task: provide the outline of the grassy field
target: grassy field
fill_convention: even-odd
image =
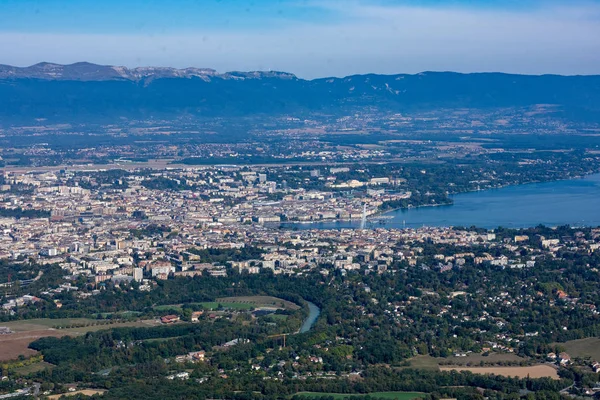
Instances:
[[[300,309],[300,306],[292,302],[288,301],[278,298],[270,296],[240,296],[236,297],[232,297],[220,298],[215,301],[220,302],[232,302],[252,305],[254,307],[265,307],[282,308],[292,310],[296,310]]]
[[[105,319],[114,315],[120,317],[129,317],[136,316],[142,314],[142,312],[134,311],[121,311],[123,312],[105,313],[101,313],[93,315],[93,317],[99,316],[104,319]]]
[[[516,363],[521,362],[526,360],[526,359],[515,354],[509,353],[494,353],[487,356],[483,356],[482,354],[475,354],[471,353],[464,357],[451,357],[436,359],[442,364],[446,364],[451,363],[456,366],[464,366],[468,364],[475,366],[481,362],[488,364],[494,364],[510,362]]]
[[[184,336],[172,336],[174,337],[159,338],[143,339],[142,341],[146,343],[159,342],[164,342],[172,340],[175,340],[180,338]]]
[[[201,303],[204,309],[215,310],[221,306],[226,309],[239,310],[250,310],[256,307],[252,306],[254,305],[238,302],[214,301],[216,302],[205,302]]]
[[[553,379],[559,379],[556,369],[548,365],[533,365],[535,366],[515,367],[441,367],[440,371],[469,371],[476,374],[491,374],[509,377],[528,378],[526,377],[535,378],[540,378],[547,377]]]
[[[280,308],[292,310],[297,310],[301,307],[296,304],[282,299],[269,296],[240,296],[238,297],[231,297],[219,298],[212,302],[190,303],[189,305],[199,306],[208,310],[217,310],[220,306],[226,309],[237,310],[250,310],[261,307]],[[154,309],[158,311],[167,311],[171,310],[176,311],[181,311],[183,304],[174,304],[170,305],[163,305],[155,306]]]
[[[239,310],[250,310],[256,307],[249,304],[244,303],[228,302],[213,302],[190,303],[188,304],[192,306],[197,306],[207,310],[216,310],[221,306],[226,309]],[[154,310],[164,312],[171,311],[181,312],[183,304],[173,304],[171,305],[164,305],[154,306]]]
[[[421,355],[414,357],[409,360],[409,364],[411,368],[430,370],[435,370],[435,371],[439,370],[438,359],[434,358],[435,357]]]
[[[600,360],[600,338],[586,338],[584,339],[574,340],[563,343],[555,343],[554,345],[560,346],[564,347],[567,353],[572,357],[577,357],[584,358],[589,357],[593,360]]]
[[[481,362],[494,366],[501,367],[503,363],[512,363],[525,361],[527,360],[514,354],[502,353],[494,353],[487,356],[484,356],[480,354],[470,354],[465,357],[458,357],[452,356],[443,358],[439,358],[423,355],[416,356],[408,360],[410,369],[411,368],[430,370],[438,370],[442,367],[450,367],[479,366]]]
[[[181,311],[182,305],[183,304],[173,304],[169,305],[158,305],[153,307],[154,310],[164,312],[172,310],[177,312]],[[192,303],[195,305],[199,305],[199,303]]]
[[[82,335],[88,332],[123,327],[150,327],[160,325],[160,322],[156,320],[144,320],[124,322],[115,322],[111,324],[103,324],[98,320],[82,318],[74,318],[70,319],[37,319],[7,322],[0,325],[8,327],[16,333],[5,335],[0,335],[0,361],[11,360],[16,359],[19,355],[28,356],[36,354],[36,352],[28,348],[30,343],[42,337],[50,337],[75,336]],[[74,326],[72,325],[81,326],[76,328],[56,329],[52,327],[59,326]]]
[[[83,334],[88,332],[119,327],[146,327],[159,325],[159,321],[147,320],[130,321],[106,320],[100,320],[84,318],[56,319],[48,319],[36,319],[17,321],[2,323],[1,326],[6,326],[16,333],[24,333],[36,331],[55,330],[69,334]],[[63,329],[56,329],[60,327]],[[74,326],[71,328],[67,327]]]
[[[48,396],[48,399],[53,400],[55,400],[59,399],[63,396],[69,397],[74,396],[80,395],[87,396],[100,395],[104,394],[107,390],[97,389],[83,389],[85,390],[81,390],[73,392],[69,392],[62,394]]]
[[[19,375],[24,376],[41,371],[47,368],[51,369],[55,367],[54,365],[46,362],[41,361],[43,362],[36,363],[22,367],[12,370],[15,374]]]
[[[99,322],[98,320],[85,318],[65,318],[61,319],[37,319],[14,321],[3,323],[0,325],[8,327],[15,332],[28,332],[49,329],[58,326],[67,326],[78,325],[95,324]]]
[[[375,399],[406,400],[410,400],[419,398],[423,398],[425,394],[418,392],[374,392],[368,394],[371,397]],[[347,397],[363,396],[367,395],[367,394],[348,394],[328,393],[306,392],[301,392],[296,394],[302,396],[332,396],[335,400],[343,399]]]

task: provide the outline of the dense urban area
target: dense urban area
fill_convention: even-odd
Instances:
[[[392,225],[390,221],[404,211],[452,209],[455,195],[528,184],[581,178],[600,172],[597,77],[577,77],[434,73],[392,76],[368,75],[307,81],[279,72],[223,73],[206,69],[128,68],[79,63],[65,66],[43,63],[25,68],[0,66],[0,399],[40,398],[297,400],[388,399],[556,400],[600,397],[600,228],[591,226],[540,226],[518,229],[504,227]],[[324,224],[347,223],[355,229],[319,229]]]
[[[580,176],[598,171],[600,159],[593,151],[573,152],[511,152],[509,158],[477,153],[468,160],[353,162],[345,164],[219,165],[153,165],[129,163],[121,168],[80,164],[51,167],[5,168],[1,179],[0,294],[2,301],[0,336],[3,398],[33,395],[57,398],[62,394],[108,398],[271,398],[326,399],[346,396],[379,398],[559,398],[563,396],[592,396],[600,390],[598,340],[600,317],[599,228],[541,227],[521,230],[461,228],[386,229],[386,210],[451,203],[450,194],[515,184]],[[321,230],[299,225],[328,220],[357,220],[363,229]]]

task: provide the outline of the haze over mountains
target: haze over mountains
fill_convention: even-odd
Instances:
[[[449,72],[428,72],[412,75],[356,75],[343,78],[328,78],[305,80],[284,72],[235,72],[219,73],[212,69],[196,68],[179,69],[160,67],[130,68],[98,65],[83,62],[69,65],[42,63],[23,68],[0,65],[0,121],[3,125],[25,123],[41,118],[54,122],[109,121],[118,118],[176,118],[181,116],[204,117],[229,117],[255,115],[306,115],[312,113],[323,113],[337,115],[369,109],[385,112],[412,112],[445,109],[468,108],[472,109],[525,107],[537,104],[556,105],[556,117],[579,122],[600,122],[600,76],[516,75],[497,73],[462,74]]]
[[[6,65],[0,65],[0,79],[36,79],[59,80],[92,81],[125,80],[136,81],[165,78],[200,78],[209,82],[211,78],[230,79],[238,79],[263,77],[296,78],[293,74],[274,72],[230,72],[221,74],[211,68],[189,68],[179,69],[167,67],[147,67],[129,68],[121,66],[115,66],[99,65],[86,62],[82,62],[66,65],[43,62],[27,67],[17,67]]]

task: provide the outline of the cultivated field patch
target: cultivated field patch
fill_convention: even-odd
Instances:
[[[48,399],[53,400],[59,399],[63,396],[75,396],[79,395],[88,396],[100,395],[104,394],[107,390],[95,389],[85,389],[83,390],[76,391],[72,392],[69,392],[62,394],[48,396]]]
[[[553,379],[559,379],[556,369],[548,365],[533,365],[535,366],[513,367],[440,367],[440,371],[469,371],[478,374],[491,374],[509,377],[528,378],[526,377],[535,378],[543,378],[545,377]]]
[[[12,370],[12,372],[18,375],[24,376],[44,370],[48,368],[51,369],[55,367],[54,365],[43,361],[41,362],[35,363]]]
[[[507,366],[511,364],[525,362],[528,360],[513,353],[495,353],[485,356],[480,354],[471,353],[463,357],[452,356],[444,358],[437,358],[440,365],[463,366],[477,366],[481,363],[487,364],[489,365],[479,365],[482,366],[490,366],[489,364],[497,364],[493,366]]]
[[[300,309],[300,306],[292,302],[275,297],[269,296],[239,296],[235,297],[229,297],[219,298],[215,300],[218,302],[225,302],[247,304],[253,305],[255,307],[266,307],[283,308],[292,310],[296,310]]]
[[[586,338],[576,340],[568,341],[564,343],[555,343],[554,345],[560,346],[564,347],[567,353],[572,357],[577,357],[584,358],[589,357],[595,360],[600,360],[600,338]]]
[[[26,332],[42,330],[53,328],[59,326],[63,327],[70,326],[79,326],[89,324],[95,324],[99,322],[98,320],[83,318],[66,318],[56,319],[42,318],[40,319],[36,319],[13,321],[0,324],[2,326],[8,327],[15,332]]]
[[[424,355],[419,355],[408,360],[408,363],[411,368],[420,369],[439,371],[438,359],[430,356]]]
[[[365,394],[348,394],[330,393],[308,392],[301,392],[296,394],[299,396],[308,396],[312,397],[329,396],[333,397],[336,400],[340,400],[349,397],[363,396],[367,395],[374,399],[405,400],[410,400],[414,399],[423,398],[426,394],[419,392],[395,392],[376,392]]]
[[[156,320],[146,320],[106,323],[98,320],[82,318],[72,318],[70,319],[35,319],[2,323],[1,326],[9,327],[14,333],[4,335],[0,335],[0,361],[4,361],[16,359],[20,355],[27,357],[37,354],[37,352],[28,348],[30,343],[42,337],[50,337],[75,336],[82,335],[88,332],[123,327],[150,327],[160,325],[160,322]],[[56,329],[55,326],[77,326],[73,328]]]
[[[184,305],[193,306],[197,306],[202,308],[206,310],[216,310],[220,308],[232,310],[250,310],[256,307],[251,304],[236,302],[226,302],[217,301],[213,302],[188,303],[184,304],[174,304],[153,306],[154,310],[162,312],[181,312]]]

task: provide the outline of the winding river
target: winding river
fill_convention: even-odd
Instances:
[[[309,331],[312,327],[316,321],[320,314],[320,308],[313,303],[309,301],[307,301],[307,303],[309,307],[309,315],[304,321],[298,333],[304,333]]]

